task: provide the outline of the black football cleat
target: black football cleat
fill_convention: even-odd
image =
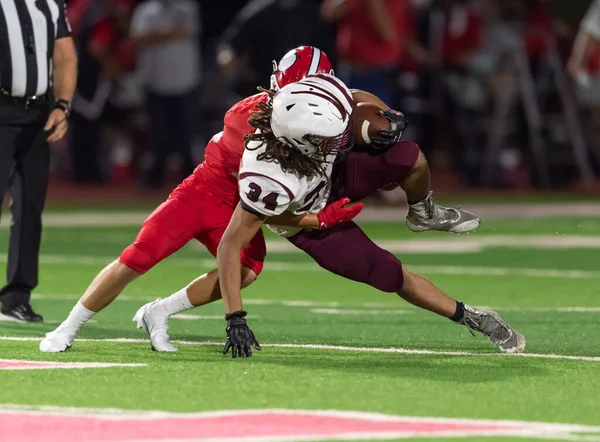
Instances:
[[[1,313],[6,316],[18,322],[23,322],[38,323],[43,322],[43,317],[33,311],[29,303],[28,303],[10,307],[2,306]]]

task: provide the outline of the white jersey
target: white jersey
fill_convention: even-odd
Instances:
[[[296,214],[317,214],[325,207],[331,191],[330,187],[333,158],[328,158],[328,163],[323,164],[324,173],[309,179],[305,177],[301,178],[291,173],[285,173],[277,162],[258,161],[257,157],[266,148],[262,146],[255,150],[245,149],[242,158],[242,163],[238,177],[240,196],[242,202],[258,213],[268,217],[279,215],[286,211]],[[276,234],[287,237],[292,236],[303,229],[299,228],[269,225],[268,227]],[[251,142],[248,147],[258,146],[259,142]]]

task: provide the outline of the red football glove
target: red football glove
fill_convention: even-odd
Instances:
[[[319,213],[317,215],[320,230],[328,229],[340,223],[351,220],[357,216],[361,212],[364,207],[364,203],[361,202],[347,207],[344,207],[351,202],[349,198],[345,197],[337,201],[328,205]]]

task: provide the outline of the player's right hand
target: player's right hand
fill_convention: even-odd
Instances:
[[[252,357],[252,347],[260,351],[262,350],[252,331],[248,326],[245,317],[248,314],[242,310],[226,315],[227,325],[226,331],[227,339],[223,350],[223,354],[227,354],[230,348],[232,351],[232,357]]]
[[[385,111],[381,111],[380,114],[390,122],[390,130],[379,130],[379,136],[371,139],[371,144],[372,147],[379,150],[387,150],[398,142],[406,129],[408,123],[403,113],[392,109]]]
[[[357,216],[361,212],[364,207],[364,203],[360,202],[351,206],[347,206],[350,202],[349,198],[345,197],[328,205],[320,212],[317,215],[320,230],[328,229],[340,223],[351,220]]]

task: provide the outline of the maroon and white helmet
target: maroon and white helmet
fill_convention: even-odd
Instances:
[[[308,76],[300,81],[286,85],[276,93],[273,99],[273,110],[270,123],[273,134],[285,144],[300,151],[304,155],[329,162],[331,156],[346,152],[353,146],[352,117],[353,101],[351,93],[341,80],[329,74],[317,74]]]
[[[308,75],[317,74],[327,74],[334,75],[334,71],[331,63],[328,57],[324,52],[317,48],[312,46],[300,46],[286,53],[279,62],[273,61],[273,73],[271,77],[271,89],[278,90],[289,84],[294,83],[303,79]]]

